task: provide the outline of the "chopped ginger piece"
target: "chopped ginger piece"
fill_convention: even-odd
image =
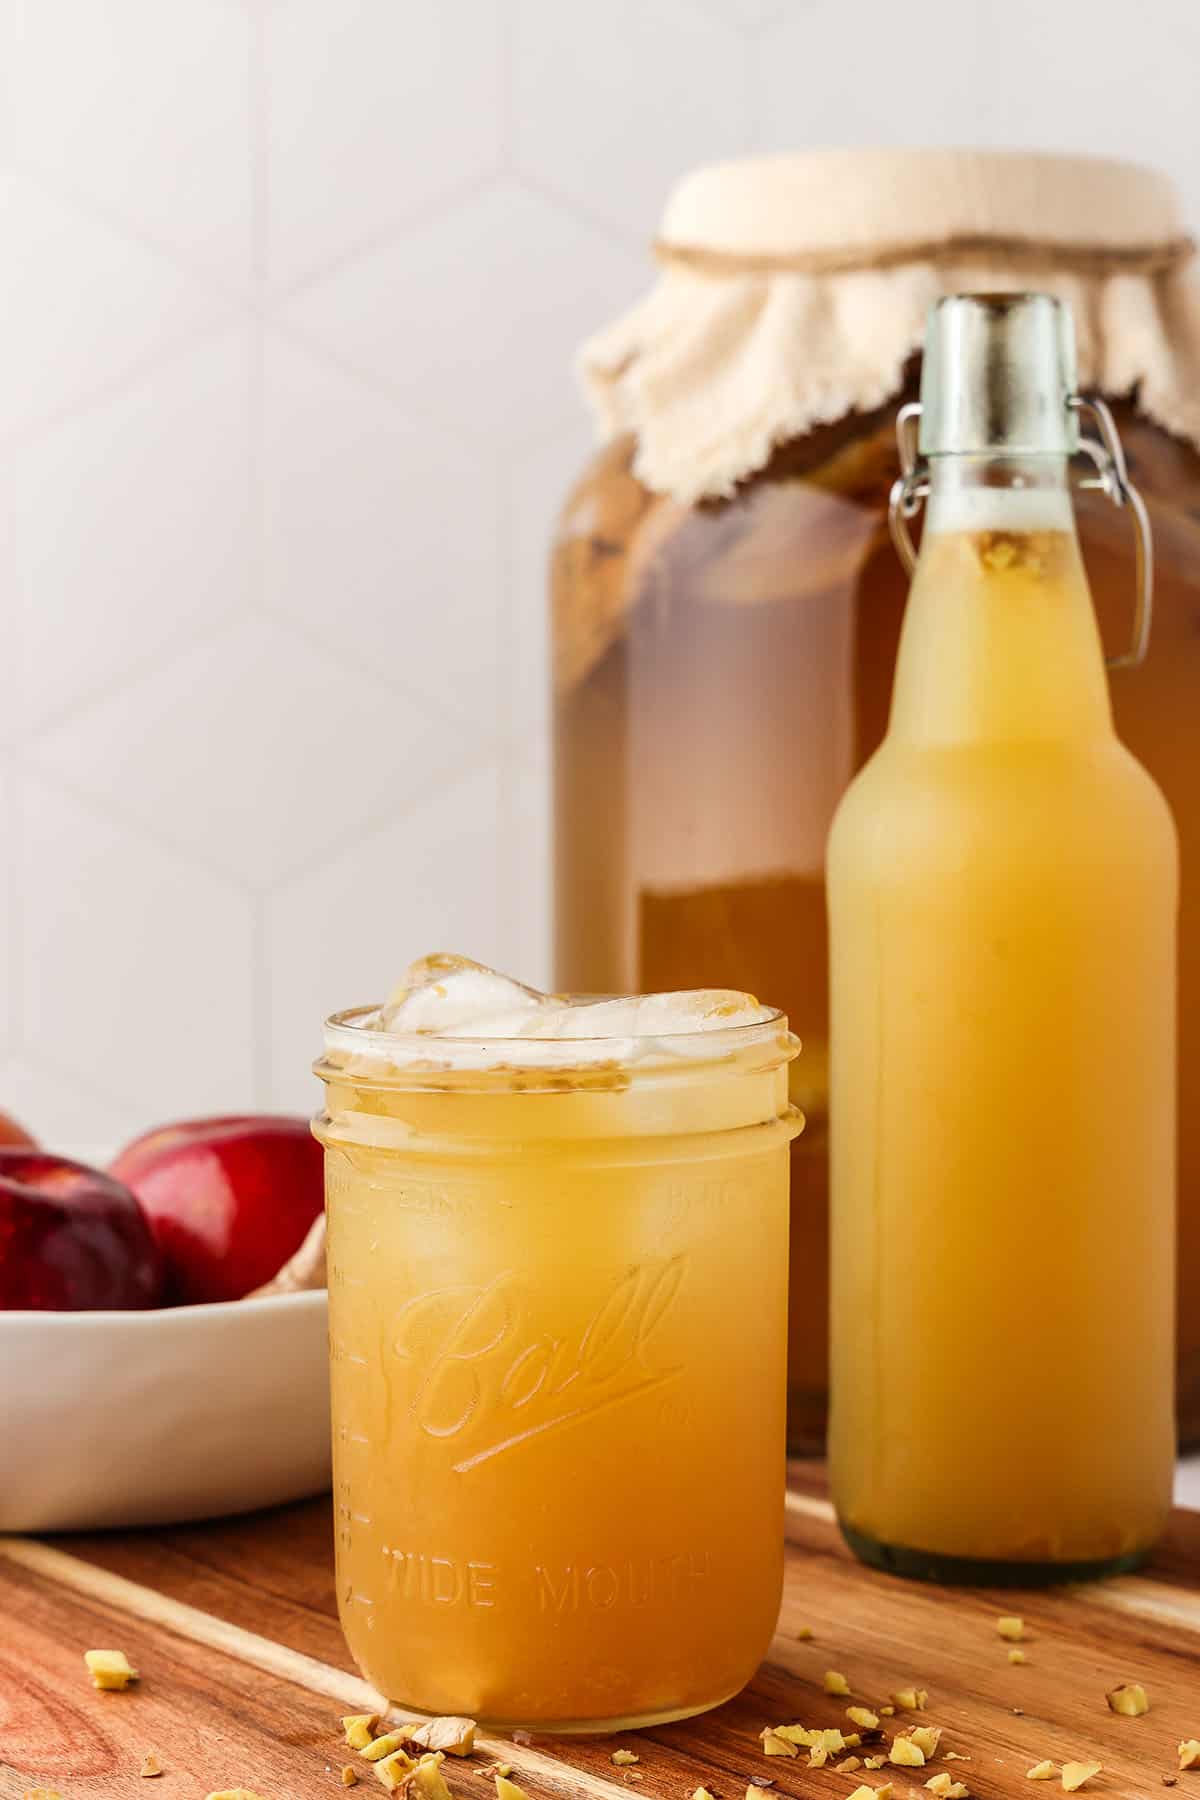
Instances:
[[[403,1749],[398,1749],[380,1759],[374,1761],[374,1770],[377,1778],[388,1791],[394,1792],[400,1789],[415,1772],[412,1760]]]
[[[814,1744],[820,1744],[830,1753],[839,1753],[847,1746],[848,1742],[839,1728],[820,1728],[811,1733]]]
[[[768,1728],[762,1731],[761,1738],[764,1754],[770,1757],[796,1757],[798,1753],[797,1745],[778,1730]]]
[[[1178,1745],[1179,1767],[1181,1771],[1192,1768],[1200,1764],[1200,1740],[1193,1738],[1180,1741]]]
[[[420,1796],[422,1800],[452,1800],[449,1788],[441,1771],[441,1766],[444,1761],[444,1755],[441,1751],[424,1754],[408,1775],[402,1779],[408,1792]]]
[[[862,1766],[861,1759],[851,1755],[835,1765],[835,1771],[839,1773],[852,1773]]]
[[[1109,1692],[1106,1697],[1109,1708],[1115,1713],[1130,1717],[1137,1717],[1146,1714],[1149,1709],[1149,1701],[1144,1687],[1135,1683],[1126,1683]]]
[[[812,1627],[806,1625],[802,1625],[795,1631],[795,1637],[797,1641],[811,1641],[814,1635]]]
[[[889,1759],[894,1765],[914,1767],[924,1766],[926,1759],[924,1751],[907,1736],[899,1736],[894,1739],[889,1752]]]
[[[1073,1792],[1077,1790],[1102,1770],[1102,1765],[1096,1762],[1070,1762],[1063,1765],[1061,1772],[1061,1784],[1064,1791]]]
[[[130,1665],[124,1653],[118,1650],[92,1650],[84,1653],[84,1660],[96,1688],[117,1691],[126,1689],[132,1682],[138,1680],[138,1671]]]
[[[486,1771],[490,1773],[494,1776],[510,1777],[512,1773],[512,1765],[508,1763],[500,1763],[492,1766],[490,1770]]]
[[[345,1744],[356,1750],[363,1750],[372,1740],[379,1721],[379,1715],[372,1713],[343,1716],[340,1721],[344,1734]]]
[[[880,1721],[878,1716],[867,1708],[860,1706],[852,1706],[846,1709],[847,1716],[864,1731],[871,1731],[878,1728]]]
[[[714,1800],[714,1797],[706,1787],[701,1786],[694,1790],[691,1796],[691,1800]]]
[[[344,1765],[341,1770],[341,1779],[343,1787],[351,1787],[359,1782],[359,1775],[352,1765]]]
[[[513,1782],[506,1776],[496,1775],[495,1780],[497,1800],[528,1800],[525,1792],[520,1786]]]
[[[406,1740],[430,1752],[441,1752],[467,1758],[473,1753],[477,1727],[474,1719],[456,1716],[435,1717],[406,1733]]]
[[[1002,1638],[1013,1642],[1020,1641],[1024,1636],[1024,1624],[1022,1618],[1015,1616],[1002,1616],[997,1619],[996,1626],[998,1633]]]
[[[939,1800],[967,1800],[969,1792],[965,1784],[955,1781],[948,1773],[942,1772],[931,1777],[925,1784],[925,1788],[937,1795]]]
[[[366,1761],[377,1762],[401,1750],[406,1739],[404,1733],[399,1731],[391,1731],[369,1741],[358,1753]],[[411,1766],[411,1760],[405,1752],[406,1759]]]
[[[927,1760],[935,1756],[944,1728],[931,1726],[916,1726],[907,1735],[909,1740],[921,1750]]]
[[[862,1744],[862,1735],[857,1732],[844,1735],[844,1744],[846,1747],[857,1748]]]
[[[927,1690],[910,1687],[897,1691],[890,1696],[896,1707],[904,1710],[917,1711],[924,1710],[928,1699],[928,1694]]]
[[[786,1742],[807,1747],[816,1741],[816,1734],[799,1723],[788,1725],[782,1725],[769,1729]]]
[[[887,1759],[885,1754],[877,1754],[866,1757],[864,1761],[864,1766],[869,1769],[875,1770],[884,1766]]]
[[[625,1766],[636,1764],[640,1761],[640,1757],[635,1753],[623,1747],[612,1752],[610,1759],[614,1765]]]
[[[837,1697],[849,1697],[851,1691],[845,1676],[840,1672],[832,1670],[826,1670],[823,1677],[823,1685],[825,1693]]]
[[[164,1772],[163,1766],[154,1753],[146,1753],[139,1769],[139,1777],[150,1778],[161,1776]]]
[[[889,1782],[876,1787],[866,1784],[859,1786],[848,1796],[846,1800],[891,1800],[893,1792],[893,1784]]]
[[[1026,1663],[1027,1659],[1024,1651],[1015,1647],[1011,1647],[1007,1653],[1007,1658],[1010,1664],[1017,1665],[1022,1665]]]
[[[884,1704],[878,1709],[881,1716],[894,1716],[896,1709],[895,1705],[891,1704]]]
[[[1044,1780],[1051,1779],[1056,1772],[1056,1765],[1048,1759],[1039,1762],[1026,1771],[1026,1779],[1033,1780]]]
[[[819,1743],[809,1750],[808,1766],[812,1768],[819,1768],[825,1765],[829,1757],[829,1752],[825,1745]]]

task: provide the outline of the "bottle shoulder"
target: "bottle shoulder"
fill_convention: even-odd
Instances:
[[[828,846],[831,875],[846,862],[889,864],[924,859],[942,866],[962,858],[1041,861],[1083,856],[1091,863],[1139,861],[1163,881],[1177,882],[1178,852],[1175,826],[1166,798],[1149,772],[1113,734],[1078,742],[980,743],[917,746],[887,738],[845,792],[834,821]]]

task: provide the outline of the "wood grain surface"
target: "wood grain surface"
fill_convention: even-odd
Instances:
[[[895,1783],[895,1800],[924,1799],[923,1779],[945,1769],[981,1800],[1062,1792],[1028,1783],[1024,1771],[1043,1758],[1102,1762],[1085,1795],[1152,1796],[1177,1772],[1176,1742],[1200,1734],[1200,1514],[1177,1513],[1155,1564],[1145,1573],[1083,1588],[1024,1595],[932,1589],[868,1572],[851,1558],[837,1535],[818,1467],[796,1467],[785,1508],[788,1549],[784,1602],[771,1655],[743,1696],[704,1717],[615,1740],[484,1739],[475,1758],[451,1769],[456,1800],[491,1800],[490,1763],[505,1759],[533,1800],[684,1800],[703,1785],[719,1800],[742,1800],[750,1777],[766,1778],[788,1800],[843,1800],[858,1783]],[[196,1800],[221,1787],[247,1786],[268,1800],[309,1800],[342,1792],[339,1714],[369,1704],[336,1624],[329,1501],[321,1500],[245,1519],[154,1531],[0,1542],[0,1800],[16,1800],[40,1785],[70,1800]],[[925,1720],[944,1727],[942,1746],[970,1760],[848,1774],[763,1755],[758,1733],[769,1722],[851,1726],[821,1680],[830,1667],[846,1674],[855,1703],[873,1705],[913,1682],[930,1690]],[[143,1673],[127,1693],[97,1693],[88,1683],[81,1652],[91,1647],[120,1647]],[[1106,1707],[1106,1691],[1129,1679],[1145,1685],[1152,1705],[1143,1718],[1119,1718]],[[1016,1611],[1026,1621],[1025,1666],[1011,1665],[995,1618]],[[638,1782],[609,1760],[618,1740],[636,1749]],[[142,1780],[137,1769],[151,1750],[165,1765],[162,1778]],[[1179,1775],[1178,1792],[1200,1800],[1200,1771]],[[363,1796],[383,1791],[363,1764]]]

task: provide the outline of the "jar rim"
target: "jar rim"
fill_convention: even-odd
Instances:
[[[605,1085],[648,1078],[659,1079],[735,1064],[766,1070],[792,1060],[801,1048],[783,1012],[775,1008],[753,1022],[679,1032],[549,1038],[388,1032],[364,1021],[379,1014],[379,1003],[338,1010],[324,1021],[325,1054],[314,1067],[323,1079],[347,1078],[356,1083],[371,1064],[369,1079],[425,1086],[429,1079],[510,1072],[544,1076],[553,1083],[578,1076],[580,1085],[591,1085],[593,1076]]]

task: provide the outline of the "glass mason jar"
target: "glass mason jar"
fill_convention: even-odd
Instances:
[[[545,1062],[545,1041],[438,1039],[434,1067],[427,1038],[401,1038],[364,1027],[361,1011],[338,1014],[326,1026],[326,1108],[315,1128],[326,1149],[338,1604],[348,1644],[364,1675],[394,1703],[437,1714],[468,1714],[498,1726],[564,1731],[615,1730],[688,1715],[721,1703],[748,1681],[771,1643],[781,1592],[788,1146],[799,1125],[787,1099],[787,1066],[795,1050],[783,1018],[662,1040],[635,1058],[615,1039],[573,1043],[570,1066]],[[712,1445],[732,1446],[719,1480],[712,1479]]]
[[[918,358],[885,407],[852,414],[786,442],[730,498],[686,506],[646,488],[632,472],[636,441],[625,435],[600,453],[567,499],[553,551],[557,983],[591,992],[722,984],[770,994],[787,1012],[804,1045],[792,1068],[792,1096],[808,1123],[792,1146],[789,1440],[794,1450],[819,1448],[826,1420],[828,1293],[826,836],[841,793],[883,737],[908,581],[887,536],[887,495],[898,470],[893,429],[897,406],[917,397]],[[1133,477],[1150,509],[1156,561],[1154,624],[1146,664],[1112,679],[1117,732],[1166,792],[1181,840],[1178,1389],[1184,1440],[1200,1439],[1200,1309],[1183,1302],[1200,1278],[1200,767],[1193,752],[1200,682],[1200,457],[1190,443],[1153,425],[1128,398],[1111,400]],[[1098,494],[1080,491],[1076,505],[1084,558],[1107,651],[1127,643],[1135,554],[1128,520]]]

